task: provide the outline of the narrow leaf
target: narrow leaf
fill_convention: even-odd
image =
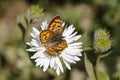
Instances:
[[[91,80],[95,80],[94,68],[93,67],[92,63],[88,60],[87,55],[88,54],[84,53],[84,62],[86,69],[87,72],[91,79]]]
[[[20,14],[22,15],[18,15],[17,18],[17,24],[20,29],[22,33],[22,38],[24,43],[24,39],[26,32],[27,25],[24,14]]]

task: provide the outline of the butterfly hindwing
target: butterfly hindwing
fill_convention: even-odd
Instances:
[[[67,43],[66,40],[62,40],[58,42],[53,46],[55,51],[57,51],[55,52],[61,51],[65,48],[67,47]]]
[[[57,55],[59,52],[60,51],[64,50],[67,46],[67,44],[66,40],[62,40],[58,42],[54,45],[52,46],[45,46],[47,50],[47,52],[53,55]]]

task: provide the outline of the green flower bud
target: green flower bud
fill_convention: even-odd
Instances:
[[[96,30],[94,34],[94,47],[96,51],[100,52],[104,52],[110,49],[111,47],[111,42],[109,32],[108,33],[106,29],[101,29],[101,28],[97,30]]]
[[[40,9],[38,5],[34,5],[30,7],[30,13],[31,17],[36,18],[40,18],[43,11],[44,10]]]

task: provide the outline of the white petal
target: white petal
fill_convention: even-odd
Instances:
[[[63,59],[63,61],[68,69],[71,70],[71,66],[70,65],[68,61],[67,63],[67,61]]]
[[[33,47],[25,50],[27,51],[34,52],[42,50],[43,51],[47,50],[43,47]]]
[[[74,41],[66,37],[65,40],[66,40],[68,44]]]
[[[67,49],[66,47],[66,53],[68,53],[72,54],[81,52],[80,49],[77,49],[68,47]]]
[[[26,50],[26,51],[33,52],[39,51],[39,50],[31,48],[27,49]]]
[[[73,29],[73,25],[71,25],[67,28],[65,28],[65,32],[63,32],[63,36],[68,36],[72,34],[75,29],[74,27]]]
[[[56,67],[56,71],[57,75],[60,75],[60,71],[59,67]]]
[[[42,22],[41,29],[44,30],[44,22]]]
[[[82,56],[81,52],[76,52],[78,53],[66,53],[72,56]]]
[[[68,25],[66,25],[63,32],[62,36],[65,36],[66,38],[67,26]]]
[[[62,72],[64,72],[63,67],[58,57],[56,57],[56,63],[59,67]]]
[[[32,46],[30,42],[26,42],[27,45]]]
[[[43,71],[45,72],[48,68],[50,63],[50,59],[49,58],[45,58],[47,59],[44,59]]]
[[[40,43],[40,40],[36,39],[32,39],[31,43],[30,41],[31,46],[42,47],[44,46]]]
[[[65,56],[63,58],[65,57],[71,60],[74,61],[75,59],[71,57],[78,56],[82,56],[80,49],[72,49],[66,48],[61,55],[61,56]],[[67,55],[67,56],[66,57],[66,55]],[[68,61],[67,59],[66,60]],[[69,62],[70,62],[71,61],[69,61]]]
[[[68,62],[71,63],[76,63],[73,59],[69,59],[67,56],[62,54],[62,58]]]
[[[81,36],[82,35],[78,35],[76,36],[75,36],[69,39],[75,40],[74,41],[78,40]]]
[[[66,33],[66,36],[70,36],[73,32],[75,29],[73,26],[74,25],[70,25],[68,28],[68,33]]]
[[[35,34],[32,32],[29,34],[34,38],[36,38]]]
[[[40,34],[39,30],[38,30],[34,27],[32,28],[35,34],[39,35]]]
[[[71,39],[65,38],[65,40],[66,40],[68,44],[78,40],[80,37],[81,36],[74,36],[76,37],[70,38]]]
[[[44,64],[43,60],[42,59],[40,66],[41,68]]]
[[[30,33],[30,34],[34,39],[39,40],[39,34],[37,34],[33,32]]]
[[[82,42],[77,42],[69,44],[71,46],[75,46],[82,45]]]
[[[68,54],[63,54],[63,56],[71,60],[74,60],[74,57]],[[67,52],[66,51],[66,53],[67,53]]]
[[[79,49],[83,46],[69,46],[68,44],[69,48],[74,49]]]
[[[48,27],[47,21],[45,19],[45,29],[49,28]]]
[[[42,30],[46,30],[48,26],[47,23],[47,21],[43,22],[41,26]]]
[[[82,60],[78,57],[76,56],[75,56],[75,60],[78,61]]]
[[[43,52],[45,51],[38,51],[38,52],[34,54],[31,58],[32,59],[39,58],[37,57],[42,58],[46,57],[45,53]]]
[[[38,57],[34,55],[29,58],[34,59]]]
[[[78,33],[76,32],[75,32],[69,36],[66,37],[71,38],[73,37]]]
[[[52,55],[50,63],[50,67],[53,68],[55,64],[55,57],[53,56]]]
[[[76,32],[68,36],[66,36],[67,33],[68,35],[67,30],[65,34],[64,37],[65,35],[65,41],[66,39],[67,43],[72,43],[70,42],[77,41],[81,36],[82,35],[77,35],[75,36],[76,33],[78,32]],[[74,35],[73,35],[73,34],[74,34]]]
[[[65,53],[70,55],[73,56],[82,56],[81,52],[78,52],[74,53]]]
[[[40,58],[36,58],[35,61],[36,63],[42,60]]]
[[[62,25],[63,28],[65,26],[65,22],[63,22]]]
[[[39,46],[36,40],[34,39],[32,39],[31,43],[30,41],[32,47],[33,46],[39,47]]]
[[[40,58],[39,59],[36,63],[36,66],[39,66],[41,63],[42,62]]]

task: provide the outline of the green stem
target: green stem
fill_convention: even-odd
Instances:
[[[94,49],[90,47],[86,47],[82,49],[85,51],[90,51],[94,50]]]
[[[94,68],[95,80],[99,80],[97,74],[96,67],[94,67]]]
[[[2,66],[2,59],[0,57],[0,70]]]
[[[95,68],[94,66],[94,71],[96,80],[99,80],[98,77],[97,73],[98,67],[99,64],[101,59],[105,57],[106,57],[111,54],[112,51],[109,52],[105,54],[102,54],[100,53],[97,58]]]
[[[101,54],[100,53],[96,61],[96,69],[98,69],[98,66],[101,58]]]
[[[101,58],[101,54],[99,54],[98,58],[97,56],[96,64],[94,68],[94,71],[96,80],[100,80],[98,78],[97,72],[99,63]]]
[[[106,57],[112,53],[112,51],[109,52],[105,54],[102,54],[101,57],[102,58]]]
[[[98,70],[98,67],[99,63],[102,58],[106,57],[112,53],[112,51],[109,52],[105,54],[102,54],[100,53],[97,59],[96,63],[96,67]]]

